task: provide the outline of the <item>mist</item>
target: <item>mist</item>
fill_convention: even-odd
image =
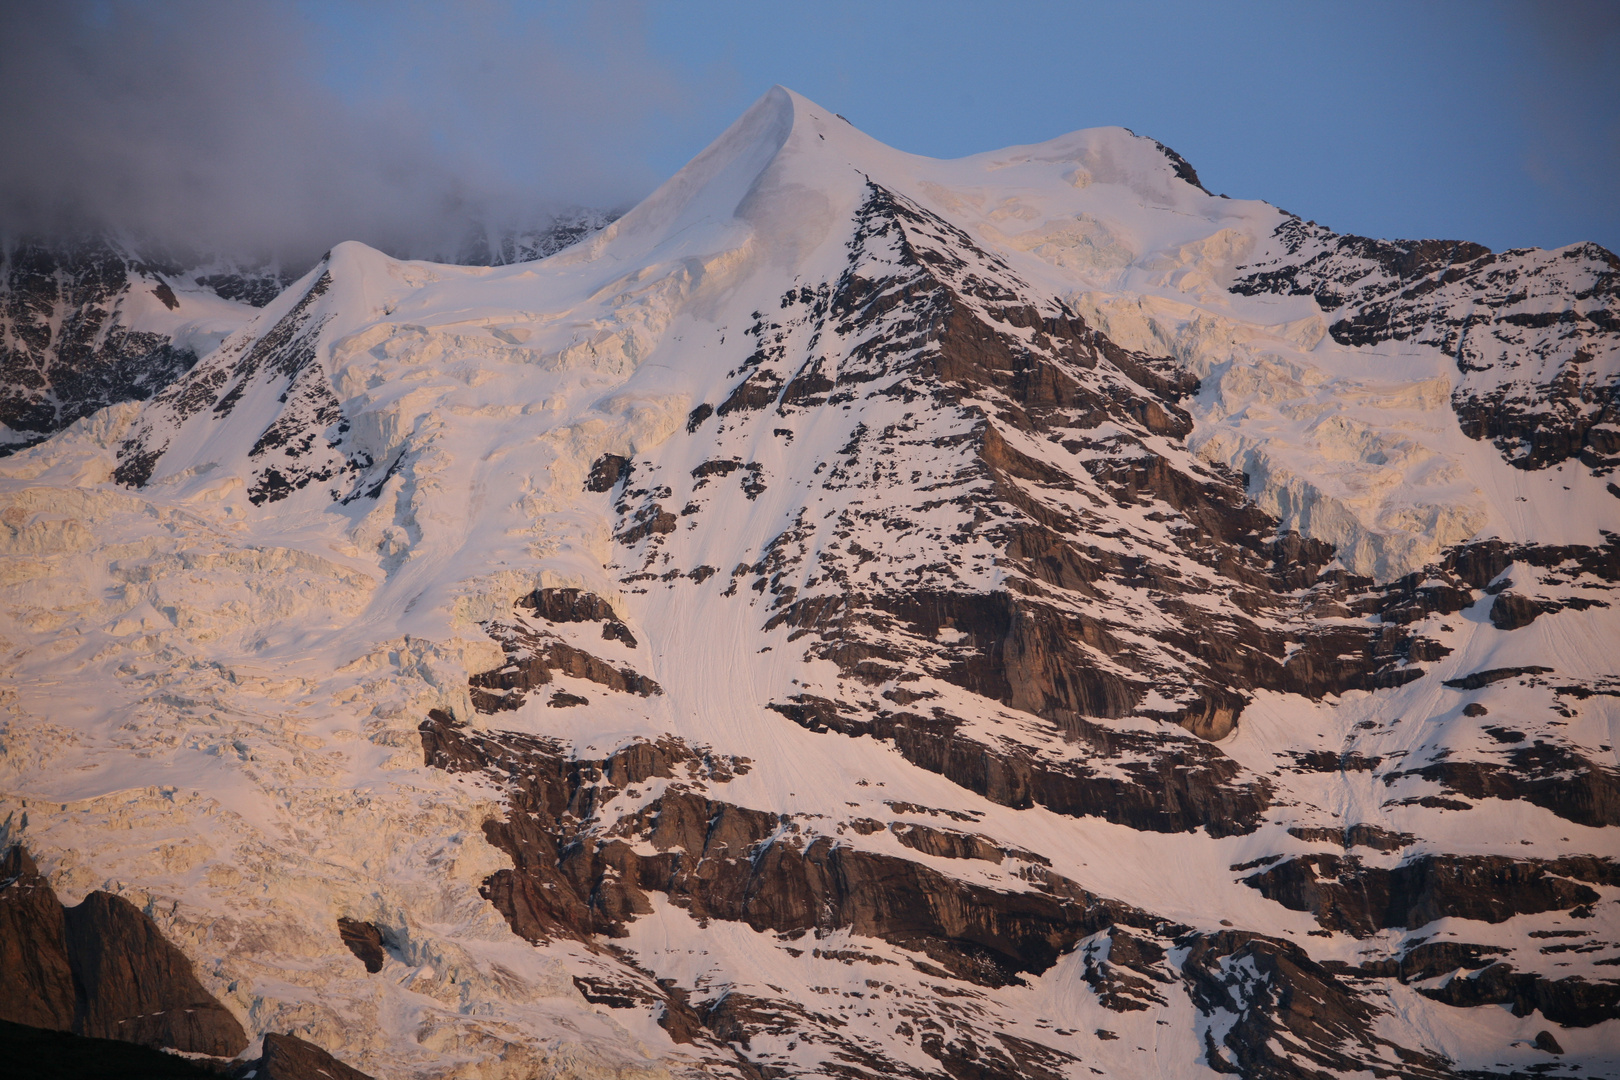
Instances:
[[[445,6],[357,2],[313,6],[280,0],[251,4],[61,0],[46,4],[6,1],[0,17],[0,234],[60,238],[100,232],[171,252],[307,263],[339,240],[357,239],[404,257],[447,257],[474,231],[535,228],[569,207],[620,208],[634,201],[658,182],[647,164],[647,145],[691,102],[688,93],[648,54],[639,6],[595,6],[583,17],[488,1]]]

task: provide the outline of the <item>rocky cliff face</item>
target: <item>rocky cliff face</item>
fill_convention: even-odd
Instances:
[[[2,773],[12,819],[62,890],[132,893],[252,1033],[291,1032],[376,1075],[612,1075],[921,1077],[1594,1075],[1620,1066],[1620,891],[1614,588],[1620,577],[1620,505],[1611,493],[1612,256],[1589,247],[1529,253],[1341,238],[1264,205],[1210,197],[1173,152],[1114,128],[949,163],[898,155],[802,98],[776,90],[649,200],[580,244],[531,265],[494,271],[411,263],[345,244],[155,397],[16,456],[5,481],[12,685]],[[51,957],[16,953],[46,986]]]
[[[116,1049],[122,1043],[189,1054],[200,1075],[267,1076],[275,1080],[369,1080],[315,1046],[289,1035],[264,1034],[260,1056],[233,1069],[226,1062],[248,1048],[249,1041],[236,1017],[198,983],[190,960],[164,937],[149,917],[120,896],[97,890],[74,907],[64,909],[23,846],[10,847],[0,860],[0,1022],[18,1026],[3,1033],[34,1067],[63,1076],[142,1069],[154,1073],[164,1068],[163,1059]],[[70,1033],[78,1038],[47,1038],[41,1032]],[[177,1074],[192,1075],[176,1062]]]
[[[5,425],[4,453],[31,444],[111,404],[147,399],[177,378],[226,333],[246,322],[252,310],[245,302],[259,297],[220,277],[220,294],[200,288],[175,266],[146,261],[109,242],[94,240],[71,244],[48,244],[25,240],[7,244],[0,256],[0,423]]]
[[[219,1057],[230,1057],[246,1048],[248,1040],[237,1020],[197,983],[190,961],[161,935],[149,919],[125,899],[99,890],[65,912],[24,848],[11,847],[0,866],[0,911],[4,920],[4,938],[0,945],[7,960],[0,990],[0,1019],[35,1027]]]
[[[1494,253],[1476,244],[1444,241],[1383,241],[1335,234],[1316,224],[1289,217],[1273,233],[1271,257],[1243,266],[1232,290],[1246,294],[1312,295],[1329,321],[1332,339],[1348,346],[1407,340],[1435,347],[1454,358],[1459,375],[1451,397],[1462,430],[1473,439],[1490,440],[1515,467],[1534,470],[1574,460],[1603,476],[1611,475],[1620,462],[1620,402],[1608,359],[1620,348],[1620,326],[1614,315],[1620,280],[1620,258],[1595,244],[1578,244],[1552,252],[1531,249]]]

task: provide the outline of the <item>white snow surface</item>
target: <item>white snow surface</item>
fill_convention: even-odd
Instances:
[[[975,831],[1043,855],[1089,890],[1210,930],[1223,918],[1296,940],[1316,957],[1352,960],[1373,942],[1308,937],[1317,924],[1241,885],[1227,867],[1275,851],[1316,849],[1271,823],[1247,837],[1163,834],[992,803],[908,762],[884,742],[814,734],[761,707],[837,675],[765,623],[764,606],[721,599],[732,565],[755,563],[815,491],[793,478],[848,437],[837,416],[799,416],[789,441],[761,433],[748,450],[772,480],[764,493],[669,537],[675,568],[717,567],[713,579],[627,589],[608,496],[584,490],[591,464],[603,454],[657,458],[668,476],[683,476],[708,456],[700,440],[673,440],[693,406],[725,394],[755,311],[772,311],[787,286],[835,279],[869,178],[940,215],[1125,347],[1175,358],[1202,379],[1189,443],[1201,456],[1247,473],[1254,499],[1286,526],[1337,544],[1347,569],[1392,580],[1467,538],[1594,544],[1620,524],[1619,504],[1580,468],[1526,473],[1462,434],[1448,402],[1456,366],[1435,348],[1337,346],[1310,297],[1238,297],[1225,287],[1284,217],[1267,203],[1213,197],[1181,180],[1154,142],[1111,127],[947,162],[886,148],[807,99],[777,87],[644,202],[586,242],[539,262],[487,269],[400,261],[347,242],[240,330],[199,313],[195,341],[230,331],[188,379],[228,369],[326,274],[315,369],[374,467],[361,479],[316,480],[283,501],[251,503],[259,436],[286,411],[287,377],[260,371],[225,421],[207,407],[185,417],[164,400],[113,407],[0,464],[0,832],[29,845],[66,903],[104,887],[134,898],[197,963],[201,979],[255,1032],[294,1030],[376,1076],[658,1076],[683,1069],[683,1050],[654,1024],[586,1003],[570,981],[578,945],[529,946],[477,892],[504,860],[479,829],[500,808],[497,789],[425,767],[415,727],[431,707],[480,724],[558,737],[584,755],[667,732],[754,762],[724,789],[730,803],[828,821],[896,818],[888,800],[973,814]],[[1418,684],[1322,701],[1262,694],[1222,750],[1265,774],[1285,749],[1349,746],[1390,755],[1445,740],[1466,696],[1439,681],[1485,667],[1545,663],[1567,678],[1614,679],[1615,609],[1562,612],[1509,635],[1490,626],[1487,601],[1426,630],[1456,650]],[[609,599],[643,646],[628,657],[665,692],[647,700],[579,682],[591,709],[546,709],[538,699],[493,721],[472,712],[466,679],[502,661],[481,626],[539,585],[575,585]],[[1366,774],[1279,775],[1296,821],[1373,821],[1421,835],[1421,849],[1456,853],[1615,854],[1614,838],[1525,803],[1486,802],[1465,814],[1386,804],[1409,793]],[[1211,1076],[1191,1021],[1101,1012],[1070,956],[1028,987],[981,993],[1009,1032],[1063,1029],[1092,1075]],[[643,965],[683,986],[767,984],[808,999],[865,972],[786,953],[777,938],[737,924],[698,925],[662,901],[628,941]],[[1410,1039],[1478,1067],[1545,1060],[1523,1044],[1545,1021],[1448,1007],[1405,991],[1388,1019]],[[335,941],[337,916],[377,921],[402,942],[381,974],[368,977]],[[1620,707],[1597,696],[1560,730],[1610,764],[1620,740]],[[1589,1076],[1620,1069],[1620,1023],[1558,1035]],[[143,429],[168,446],[145,488],[112,482],[118,445]],[[957,877],[1019,889],[1013,868],[906,853]],[[1528,971],[1553,962],[1512,922],[1482,930]],[[1547,711],[1546,689],[1494,685],[1491,709]],[[1615,890],[1605,888],[1593,931],[1620,935]],[[973,717],[986,703],[942,683],[929,685]],[[377,497],[334,502],[352,483],[380,484]],[[845,841],[902,852],[886,831]],[[879,1039],[895,1026],[882,1015],[861,1020]]]

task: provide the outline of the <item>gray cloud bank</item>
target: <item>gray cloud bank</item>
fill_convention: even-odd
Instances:
[[[0,0],[0,234],[60,235],[102,230],[180,251],[304,261],[342,239],[359,239],[395,253],[428,257],[452,254],[473,228],[531,228],[567,206],[614,207],[650,189],[644,141],[682,101],[682,90],[647,57],[636,8],[595,8],[581,17],[476,0],[452,6],[354,1],[317,7],[281,0],[259,3]]]

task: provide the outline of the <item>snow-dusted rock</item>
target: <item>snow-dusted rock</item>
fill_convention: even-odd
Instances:
[[[1615,1068],[1617,926],[1614,609],[1620,550],[1597,417],[1617,375],[1598,256],[1354,246],[1262,204],[1209,196],[1179,156],[1118,128],[948,162],[901,155],[805,99],[776,88],[644,203],[572,247],[535,262],[481,268],[406,261],[345,243],[143,406],[115,406],[0,464],[1,841],[25,841],[64,900],[105,888],[144,908],[252,1036],[289,1031],[380,1076],[737,1076],[1448,1075],[1542,1065],[1542,1028],[1587,1075]],[[1523,382],[1566,387],[1581,448],[1557,459],[1482,440],[1467,403]],[[1566,342],[1504,298],[1490,358],[1435,338],[1461,288],[1497,289],[1496,273],[1536,279],[1541,313],[1575,311],[1584,337]],[[338,920],[373,927],[385,957],[374,973],[344,943]]]

